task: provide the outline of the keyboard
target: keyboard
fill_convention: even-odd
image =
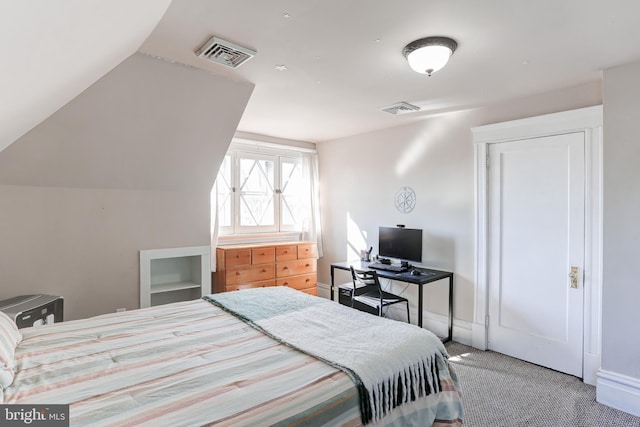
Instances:
[[[409,270],[409,266],[403,266],[399,264],[386,264],[378,262],[374,262],[369,264],[369,268],[380,270],[390,271],[395,272],[404,272]]]

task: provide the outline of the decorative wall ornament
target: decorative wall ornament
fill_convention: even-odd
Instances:
[[[400,212],[405,214],[410,212],[414,209],[416,202],[416,195],[413,189],[409,187],[403,187],[396,193],[394,202],[396,209]]]

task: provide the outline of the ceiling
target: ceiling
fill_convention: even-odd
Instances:
[[[161,21],[141,47],[141,52],[254,83],[255,87],[239,126],[239,131],[310,142],[319,142],[404,124],[429,116],[519,98],[600,80],[604,69],[640,60],[640,32],[637,28],[640,3],[636,0],[397,0],[173,0]],[[404,46],[413,40],[429,36],[448,36],[458,41],[458,48],[446,67],[430,77],[412,72],[401,52]],[[256,56],[235,70],[199,59],[195,53],[212,35],[257,51]],[[382,108],[404,100],[420,107],[421,111],[397,115],[381,112]]]

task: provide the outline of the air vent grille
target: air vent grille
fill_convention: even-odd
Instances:
[[[257,52],[216,37],[213,37],[199,49],[196,53],[199,57],[209,61],[221,64],[232,68],[236,68],[255,56]]]
[[[420,107],[410,104],[406,102],[399,102],[390,106],[381,108],[380,110],[394,115],[398,114],[402,114],[421,110]]]

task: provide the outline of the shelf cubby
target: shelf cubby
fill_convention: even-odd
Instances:
[[[140,308],[182,301],[197,299],[210,292],[211,284],[210,259],[210,246],[204,246],[192,247],[140,250]]]

